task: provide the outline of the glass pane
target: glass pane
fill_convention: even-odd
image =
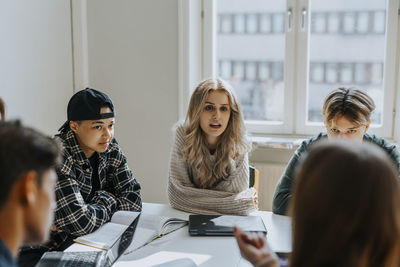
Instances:
[[[231,74],[231,63],[230,61],[220,60],[219,63],[220,77],[227,80],[228,79],[230,78]]]
[[[278,122],[282,122],[284,113],[284,68],[285,38],[285,13],[286,5],[285,1],[233,0],[217,0],[217,23],[218,27],[217,34],[217,75],[229,81],[235,89],[246,120],[258,120]]]
[[[250,80],[251,81],[256,80],[257,76],[256,64],[255,62],[248,62],[246,65],[245,69],[246,71],[246,80]]]
[[[312,24],[313,28],[313,32],[316,33],[324,33],[326,30],[326,15],[322,13],[318,14],[315,14],[314,19]]]
[[[244,64],[241,62],[234,62],[233,66],[233,78],[237,80],[243,80],[244,76]]]
[[[373,63],[371,67],[371,83],[375,84],[379,84],[382,80],[383,72],[383,68],[382,63]]]
[[[329,33],[335,33],[339,31],[340,27],[340,18],[339,14],[335,13],[329,13],[328,15],[327,13],[328,21],[328,29],[327,29]]]
[[[280,33],[284,32],[284,25],[285,27],[284,20],[284,15],[283,13],[273,14],[273,32],[276,33]]]
[[[232,21],[231,16],[227,15],[225,16],[221,16],[219,23],[219,33],[230,33],[232,30]]]
[[[234,33],[239,34],[240,34],[244,33],[245,29],[245,16],[242,14],[237,14],[233,16],[234,18]]]
[[[343,63],[341,67],[341,72],[340,70],[341,75],[341,79],[340,82],[344,84],[347,84],[352,82],[353,76],[353,65],[350,63]]]
[[[355,30],[355,12],[351,12],[353,13],[344,13],[343,16],[343,32],[346,33],[350,34],[354,32]]]
[[[379,33],[384,33],[385,31],[385,13],[387,12],[382,11],[378,11],[374,13],[373,30],[374,32]]]
[[[260,17],[260,32],[263,33],[270,33],[271,31],[271,16],[268,14],[261,14]]]
[[[256,33],[258,29],[258,19],[256,14],[251,14],[247,16],[246,25],[246,32],[249,33]]]
[[[366,72],[366,64],[364,63],[356,63],[355,66],[355,83],[360,84],[364,84],[365,82],[367,73]]]
[[[322,122],[322,107],[324,99],[329,92],[339,87],[354,87],[365,91],[375,100],[376,108],[372,116],[372,123],[378,125],[382,123],[384,89],[383,88],[383,76],[386,33],[386,0],[342,0],[338,1],[324,0],[312,0],[311,7],[311,28],[309,49],[309,76],[307,96],[307,122]]]
[[[264,62],[263,63],[259,63],[258,77],[260,80],[260,81],[264,82],[268,80],[270,76],[269,73],[269,64]]]
[[[369,17],[369,13],[365,12],[360,12],[359,14],[358,12],[357,23],[357,31],[360,33],[367,33],[367,32],[369,29],[369,23],[370,19]]]
[[[310,79],[314,82],[322,82],[324,79],[324,64],[318,63],[313,63],[311,66],[311,75]]]
[[[337,64],[333,63],[330,63],[326,64],[326,83],[330,83],[332,84],[336,83],[338,79],[337,78],[338,74],[337,69]]]

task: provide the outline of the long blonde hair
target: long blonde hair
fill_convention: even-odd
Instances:
[[[246,153],[250,150],[250,146],[245,137],[245,128],[238,102],[231,86],[226,82],[218,78],[214,79],[209,78],[201,82],[194,91],[191,97],[185,122],[184,151],[184,158],[195,172],[197,177],[200,182],[196,185],[200,188],[213,188],[222,180],[227,180],[230,174],[231,160],[235,160],[237,157]],[[230,107],[230,116],[227,127],[218,139],[217,147],[215,152],[216,158],[215,164],[212,163],[209,157],[210,152],[207,146],[206,136],[200,126],[200,116],[203,111],[205,102],[211,91],[222,91],[228,96]]]

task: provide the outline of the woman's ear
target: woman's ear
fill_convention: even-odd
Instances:
[[[368,130],[370,126],[371,120],[368,120],[367,124],[365,126],[365,132],[364,133],[368,131],[366,130]]]

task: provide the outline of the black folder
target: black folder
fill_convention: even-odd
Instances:
[[[192,236],[233,236],[233,227],[236,226],[246,232],[259,232],[267,234],[267,230],[260,216],[243,216],[221,215],[189,215],[189,234]]]

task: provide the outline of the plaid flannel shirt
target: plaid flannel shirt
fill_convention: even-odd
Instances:
[[[92,199],[88,199],[92,188],[91,175],[92,177],[92,168],[88,160],[78,144],[75,134],[70,130],[55,136],[61,140],[64,146],[63,157],[63,164],[57,169],[58,179],[56,187],[56,193],[57,207],[55,211],[55,225],[60,231],[52,232],[50,240],[46,246],[51,250],[59,250],[64,249],[69,246],[75,237],[87,234],[93,232],[109,220],[115,211],[120,210],[140,211],[142,206],[139,183],[137,182],[127,164],[126,158],[123,154],[116,140],[114,138],[104,153],[99,153],[99,160],[98,169],[101,190],[96,191]]]

